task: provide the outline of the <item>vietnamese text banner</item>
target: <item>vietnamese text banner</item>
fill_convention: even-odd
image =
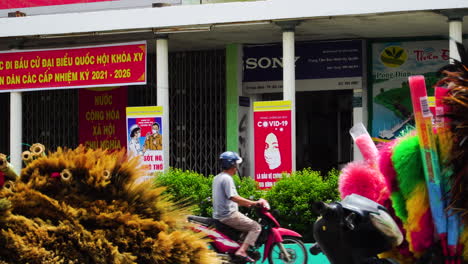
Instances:
[[[24,8],[33,7],[43,6],[60,5],[71,4],[86,3],[99,2],[110,1],[114,1],[112,0],[24,0],[22,1],[0,0],[0,9]]]
[[[259,184],[259,188],[264,189],[272,187],[275,183],[277,179],[281,178],[283,173],[290,173],[292,169],[292,157],[291,116],[291,101],[262,101],[260,102],[254,102],[254,145],[255,167],[254,171],[255,179]]]
[[[125,132],[126,126],[126,122],[127,90],[127,86],[121,87],[107,87],[80,89],[79,92],[79,143],[94,149],[100,148],[112,150],[119,150],[127,146]]]
[[[139,42],[104,46],[83,47],[62,49],[9,52],[0,53],[0,92],[69,88],[113,86],[118,85],[146,84],[146,42]]]
[[[29,10],[25,10],[28,15],[31,8],[52,7],[42,12],[35,11],[34,14],[39,14],[71,12],[100,10],[128,8],[149,7],[154,3],[158,3],[181,4],[181,0],[106,0],[0,0],[0,10],[16,9],[21,8],[29,8]],[[73,7],[69,7],[70,5],[74,5]]]

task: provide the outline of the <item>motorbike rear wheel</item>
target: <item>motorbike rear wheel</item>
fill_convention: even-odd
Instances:
[[[269,264],[275,264],[279,263],[290,264],[307,264],[308,253],[304,244],[299,238],[293,237],[283,237],[283,242],[273,244],[273,245],[268,257]],[[291,259],[288,261],[285,255],[281,248],[283,247],[288,253]]]

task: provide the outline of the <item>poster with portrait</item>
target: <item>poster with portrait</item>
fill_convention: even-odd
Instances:
[[[254,171],[255,179],[258,183],[261,189],[269,188],[273,186],[277,179],[281,178],[283,173],[291,173],[292,167],[292,157],[291,114],[291,101],[262,101],[260,102],[254,102],[254,143],[255,167]]]
[[[127,153],[131,156],[139,156],[149,172],[148,175],[151,176],[156,172],[164,170],[163,165],[164,156],[163,155],[163,151],[162,116],[163,110],[161,106],[147,106],[143,107],[126,107],[127,127],[126,131],[127,135]]]

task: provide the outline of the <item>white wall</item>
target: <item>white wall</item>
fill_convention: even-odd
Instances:
[[[379,1],[371,0],[332,0],[319,2],[307,0],[271,0],[267,1],[243,2],[216,4],[194,5],[186,5],[158,8],[148,8],[116,10],[80,13],[75,13],[7,18],[0,18],[0,37],[27,36],[53,34],[61,34],[87,32],[119,30],[193,26],[255,21],[294,19],[302,19],[320,17],[399,12],[441,9],[462,8],[467,8],[467,0],[410,0]]]

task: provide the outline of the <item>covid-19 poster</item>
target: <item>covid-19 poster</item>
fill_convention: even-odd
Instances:
[[[163,139],[162,116],[163,110],[161,106],[149,106],[145,107],[126,107],[127,127],[126,131],[127,135],[127,151],[129,156],[139,156],[143,164],[147,169],[149,171],[148,176],[152,176],[153,172],[164,171],[163,162],[164,158],[163,153]]]
[[[261,189],[269,188],[273,186],[277,179],[281,178],[283,173],[290,173],[292,169],[292,162],[291,103],[290,101],[263,101],[254,103],[254,144],[255,166],[255,179],[258,183]]]

